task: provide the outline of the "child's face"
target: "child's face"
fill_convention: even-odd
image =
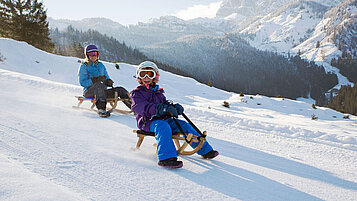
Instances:
[[[147,77],[146,77],[142,79],[142,81],[145,85],[149,85],[153,83],[153,79],[151,79]]]

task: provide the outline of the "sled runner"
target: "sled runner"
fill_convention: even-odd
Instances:
[[[201,149],[203,145],[206,140],[205,137],[196,136],[192,135],[194,134],[188,133],[186,139],[184,134],[182,133],[174,133],[172,137],[174,141],[175,145],[177,149],[177,154],[180,155],[191,155],[197,152]],[[147,132],[142,130],[133,130],[133,132],[137,134],[138,140],[136,147],[136,149],[140,149],[140,147],[145,137],[150,136],[155,137],[155,133],[151,132]],[[200,140],[200,142],[196,148],[190,151],[185,151],[186,147],[193,142],[199,142]],[[182,143],[181,145],[180,141],[184,141],[183,145]],[[203,133],[206,134],[206,132]]]
[[[116,112],[126,114],[133,113],[133,111],[131,110],[124,110],[118,109],[116,108],[118,103],[118,101],[126,101],[130,99],[122,99],[118,98],[118,94],[119,93],[115,92],[114,98],[108,98],[107,101],[111,106],[111,108],[107,111],[112,112]],[[91,110],[96,111],[95,107],[95,103],[94,98],[87,98],[83,96],[75,96],[75,98],[79,101],[77,105],[78,106],[72,106],[73,108],[80,109],[87,109],[79,106],[85,101],[90,101],[92,104],[89,110]]]
[[[172,135],[175,145],[177,149],[177,155],[190,155],[194,154],[200,150],[206,140],[207,133],[205,130],[203,133],[189,120],[187,116],[183,113],[182,115],[191,125],[200,135],[201,136],[196,136],[191,133],[185,133],[177,121],[176,118],[173,118],[180,131],[179,133],[175,133]],[[133,132],[137,134],[138,140],[137,142],[136,149],[139,149],[145,137],[150,136],[155,137],[155,133],[153,132],[148,132],[141,130],[133,130]],[[192,143],[193,142],[199,142],[198,146],[192,150],[190,151],[185,151],[185,150],[188,145]],[[180,141],[184,141],[182,145]]]

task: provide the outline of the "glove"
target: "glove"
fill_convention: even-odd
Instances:
[[[112,87],[113,87],[113,85],[114,81],[110,79],[106,79],[108,80],[105,80],[104,84],[107,86]]]
[[[182,115],[184,110],[184,109],[181,105],[177,103],[177,104],[172,105],[176,108],[178,115]]]
[[[91,79],[93,84],[97,82],[104,82],[104,81],[106,78],[106,76],[102,75],[104,76],[92,77]]]
[[[158,104],[156,108],[156,115],[159,116],[168,115],[172,117],[176,117],[176,118],[178,117],[178,113],[175,107],[171,105],[163,104]]]

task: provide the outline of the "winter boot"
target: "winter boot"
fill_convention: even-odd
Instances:
[[[183,166],[183,162],[181,161],[177,161],[177,158],[170,158],[168,159],[162,160],[158,162],[158,165],[161,166],[168,168],[173,168],[171,169],[177,168],[181,168]]]
[[[98,110],[103,109],[101,110],[106,110],[106,101],[103,101],[99,100],[97,101],[96,102],[96,106]]]
[[[99,109],[98,111],[98,115],[103,118],[106,118],[110,116],[110,112],[102,109]]]
[[[219,155],[219,152],[214,150],[211,150],[211,151],[201,156],[205,159],[212,159]]]

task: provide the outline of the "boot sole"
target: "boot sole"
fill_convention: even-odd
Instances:
[[[205,159],[210,159],[208,160],[213,159],[219,155],[218,151],[213,157],[202,157]]]
[[[158,164],[159,166],[171,169],[182,168],[183,166],[183,164],[182,164],[175,166],[166,166]]]

